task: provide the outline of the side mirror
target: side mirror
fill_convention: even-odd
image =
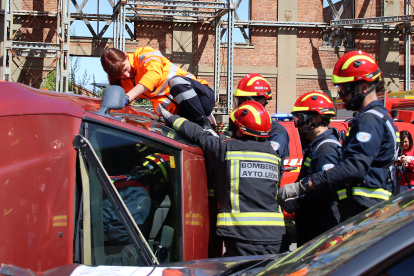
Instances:
[[[109,115],[110,111],[113,110],[123,109],[125,106],[125,90],[121,87],[117,85],[109,85],[105,90],[102,98],[101,105],[99,109],[96,113],[96,114],[114,119],[117,119]]]

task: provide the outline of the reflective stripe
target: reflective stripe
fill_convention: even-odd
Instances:
[[[176,85],[180,84],[184,85],[188,85],[191,86],[191,83],[185,79],[183,78],[175,78],[171,80],[169,84],[170,89]]]
[[[337,191],[339,199],[340,200],[347,198],[346,189],[341,190]]]
[[[169,132],[168,131],[167,137],[171,138],[172,140],[175,136],[175,132],[171,132],[173,131]]]
[[[400,133],[398,132],[396,132],[397,142],[400,143],[401,142],[400,137]]]
[[[352,127],[349,127],[348,132],[347,131],[346,136],[350,136],[349,135],[351,128]]]
[[[210,197],[214,197],[214,189],[208,189],[208,196]]]
[[[237,160],[231,160],[230,163],[230,197],[232,209],[233,214],[234,213],[238,213],[240,212],[239,201],[239,161]]]
[[[154,51],[146,54],[141,55],[140,58],[141,64],[145,58],[149,56],[157,56],[163,58],[165,57],[161,54],[162,53],[158,51]]]
[[[217,226],[285,226],[283,214],[275,212],[245,212],[241,213],[222,213],[218,214],[217,219]]]
[[[390,120],[387,119],[386,124],[392,134],[394,141],[395,144],[394,149],[394,161],[397,159],[398,155],[398,148],[396,131],[394,129],[390,121]],[[382,120],[385,116],[385,115],[375,110],[371,109],[365,112],[366,113],[370,113],[375,115],[381,118]]]
[[[323,141],[316,147],[315,152],[316,152],[321,145],[325,143],[332,143],[336,144],[340,147],[342,147],[341,142],[340,144],[337,140],[331,139],[327,139]]]
[[[192,98],[197,97],[197,95],[193,88],[191,90],[184,92],[181,93],[177,95],[174,99],[177,103],[178,104],[180,104],[182,101],[191,99]]]
[[[280,163],[280,158],[275,155],[274,155],[267,153],[254,152],[244,151],[229,151],[227,152],[226,153],[226,160],[244,160],[242,161],[249,160],[256,160],[264,162],[268,162],[278,164]]]
[[[311,158],[307,157],[305,160],[304,165],[308,166],[309,167],[311,162]]]
[[[353,187],[353,195],[356,196],[362,196],[372,198],[377,198],[381,199],[388,200],[392,193],[386,190],[381,188],[373,189],[366,188],[362,187]]]
[[[146,59],[144,63],[145,64],[150,61],[153,60],[159,61],[162,65],[162,62],[160,58],[156,57],[151,57],[147,59]]]
[[[158,95],[164,95],[163,91],[164,92],[165,91],[169,81],[170,81],[172,77],[176,76],[177,72],[178,66],[172,63],[171,62],[171,66],[168,74],[166,79],[159,90],[157,94]]]
[[[184,118],[180,118],[176,120],[175,120],[173,124],[173,128],[177,131],[179,130],[179,128],[184,121],[188,121]]]
[[[191,78],[195,78],[195,76],[191,73],[187,73],[189,74],[185,75],[185,77]]]

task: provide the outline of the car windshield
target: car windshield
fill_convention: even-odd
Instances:
[[[348,261],[358,254],[389,234],[393,232],[414,220],[414,191],[410,191],[400,195],[393,197],[389,200],[375,206],[335,227],[307,243],[282,259],[269,264],[266,268],[256,275],[282,275],[294,273],[303,273],[299,275],[323,275],[328,274]]]
[[[112,116],[124,118],[127,123],[143,128],[162,135],[182,143],[193,146],[198,146],[190,141],[189,140],[173,129],[168,127],[163,123],[159,122],[155,119],[153,117],[149,117],[132,114],[120,113],[111,112]]]

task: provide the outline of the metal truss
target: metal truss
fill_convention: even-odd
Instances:
[[[11,80],[11,73],[10,66],[13,61],[19,68],[23,64],[21,58],[31,57],[38,58],[54,58],[48,69],[56,68],[57,75],[56,80],[56,87],[58,91],[64,92],[68,92],[69,61],[70,19],[70,9],[65,0],[61,0],[57,1],[56,12],[26,11],[14,11],[10,8],[13,6],[13,0],[5,0],[4,18],[3,69],[2,79],[9,81]],[[22,16],[20,15],[34,17],[38,16],[49,17],[57,17],[56,36],[56,43],[32,42],[22,41],[18,40],[18,33],[20,29],[16,30],[13,29],[13,20],[14,16]]]
[[[381,17],[363,18],[352,19],[332,20],[330,22],[330,27],[351,26],[361,25],[374,24],[394,23],[409,22],[413,20],[414,20],[414,16],[408,15],[404,15],[402,16],[385,16]]]

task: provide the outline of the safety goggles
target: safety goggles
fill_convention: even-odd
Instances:
[[[339,96],[342,98],[343,98],[349,95],[355,88],[355,86],[353,84],[349,83],[342,83],[334,86],[336,87]]]
[[[309,114],[303,113],[294,112],[293,114],[294,122],[296,128],[300,127],[306,124],[314,115],[313,114]]]

